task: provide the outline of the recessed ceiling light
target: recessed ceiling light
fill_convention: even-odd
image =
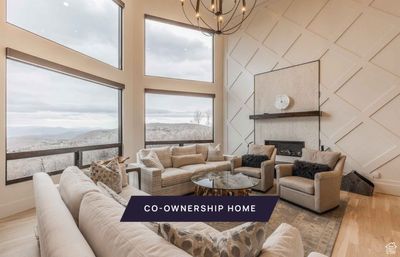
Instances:
[[[64,6],[68,7],[69,5],[69,3],[64,1],[63,4]]]

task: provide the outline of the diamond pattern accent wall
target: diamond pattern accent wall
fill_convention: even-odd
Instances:
[[[258,73],[319,59],[321,60],[321,108],[324,114],[321,125],[321,136],[322,144],[348,156],[346,171],[357,170],[372,179],[376,185],[377,191],[400,195],[400,22],[400,0],[266,0],[261,3],[254,14],[244,25],[241,30],[226,38],[225,73],[225,146],[228,153],[241,155],[247,151],[247,144],[253,140],[254,125],[247,115],[253,112],[253,75]]]

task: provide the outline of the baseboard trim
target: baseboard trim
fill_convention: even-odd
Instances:
[[[400,183],[396,181],[384,180],[374,180],[373,182],[375,186],[375,192],[392,195],[399,196],[400,196]]]
[[[34,208],[34,197],[28,197],[30,198],[26,198],[11,202],[6,204],[0,205],[0,219],[3,218]]]

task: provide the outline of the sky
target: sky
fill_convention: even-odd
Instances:
[[[11,60],[7,60],[7,126],[10,130],[13,127],[24,127],[28,126],[37,127],[91,128],[97,128],[112,129],[118,127],[118,91],[111,88],[44,69]]]
[[[117,123],[116,91],[109,88],[17,62],[7,60],[7,124],[9,128],[30,126],[41,127],[86,128],[115,128]],[[119,25],[118,21],[119,7],[111,0],[13,0],[7,2],[7,21],[22,28],[76,50],[114,66],[118,66]],[[199,31],[150,20],[146,20],[146,74],[151,75],[203,81],[212,81],[213,60],[213,38]],[[205,112],[210,111],[211,106],[210,99],[198,98],[184,98],[177,96],[158,96],[148,100],[152,106],[147,117],[147,122],[193,122],[193,112],[198,110]],[[205,117],[201,122],[206,123]]]
[[[7,21],[13,24],[85,54],[117,67],[119,66],[119,8],[112,0],[12,0],[7,2]]]
[[[163,77],[170,77],[174,78],[204,81],[209,82],[213,82],[213,37],[205,34],[197,30],[191,29],[147,19],[145,23],[146,29],[145,31],[146,35],[146,75],[151,75]]]
[[[159,94],[147,93],[145,101],[146,103],[146,123],[153,123],[157,122],[166,123],[194,123],[194,114],[197,110],[204,114],[208,113],[212,114],[212,106],[213,98],[196,97],[173,95],[163,95]],[[211,124],[207,124],[206,114],[203,116],[200,122],[202,124],[211,126]],[[211,117],[210,122],[212,122],[212,116]]]

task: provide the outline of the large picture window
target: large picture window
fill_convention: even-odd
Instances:
[[[151,76],[200,81],[209,82],[213,82],[214,78],[213,66],[213,55],[214,39],[213,34],[205,34],[197,29],[188,26],[180,25],[176,22],[168,21],[146,15],[145,22],[145,74]]]
[[[50,63],[48,68],[46,61],[17,51],[8,49],[7,70],[7,174],[7,183],[11,183],[29,179],[37,172],[57,173],[69,166],[75,165],[83,168],[95,160],[104,159],[121,154],[122,149],[121,138],[121,90],[101,79],[97,83],[93,76],[76,71],[76,74],[66,74],[68,68],[58,71],[54,71],[59,65]],[[89,75],[86,77],[77,77],[77,75]],[[19,60],[15,56],[27,58]],[[31,62],[37,62],[34,66]]]
[[[26,30],[65,46],[118,68],[121,68],[121,20],[123,3],[120,1],[104,0],[7,0],[7,22]]]
[[[214,138],[213,128],[214,120],[213,115],[214,95],[186,93],[166,91],[150,90],[146,90],[145,100],[146,106],[145,111],[146,118],[145,143],[147,147],[158,145],[181,145],[187,143],[200,143],[213,142]]]

